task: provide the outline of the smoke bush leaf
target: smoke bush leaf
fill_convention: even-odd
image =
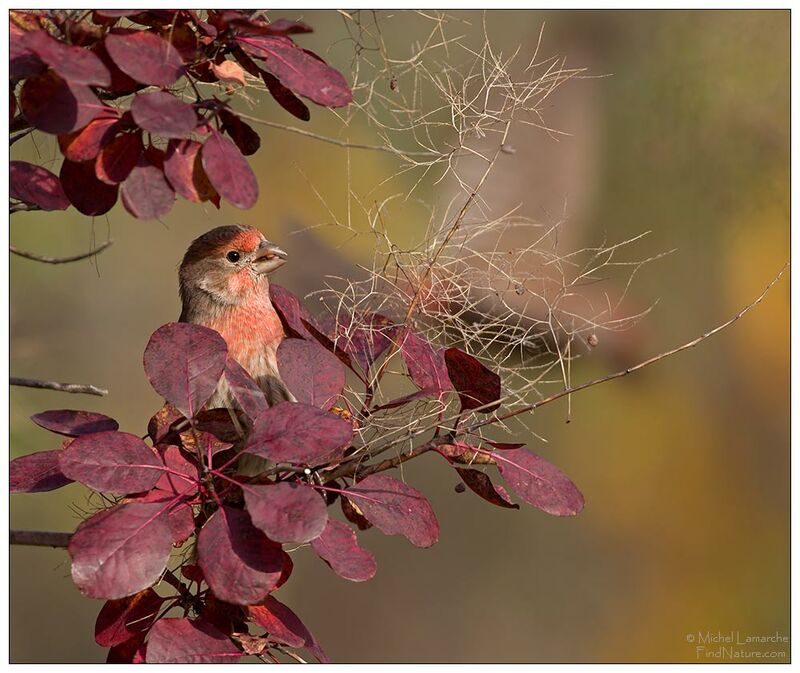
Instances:
[[[537,455],[524,448],[506,450],[493,454],[500,472],[510,489],[522,499],[537,508],[557,516],[572,516],[580,512],[584,506],[584,498],[573,482],[560,470]]]
[[[417,547],[430,547],[439,540],[439,525],[431,506],[422,493],[398,480],[384,475],[373,474],[358,482],[347,490],[348,494],[358,505],[366,519],[387,535],[401,534]]]
[[[133,216],[144,220],[157,219],[166,215],[171,209],[175,201],[175,193],[165,178],[162,168],[152,164],[143,153],[139,159],[136,165],[121,186],[121,196],[124,207]]]
[[[162,618],[154,625],[150,632],[146,654],[146,663],[236,663],[243,654],[228,637],[213,625],[202,619],[194,620],[183,618]]]
[[[161,327],[152,334],[144,354],[144,368],[153,388],[188,418],[197,414],[214,392],[224,371],[227,355],[227,344],[218,332],[196,324],[172,322]]]
[[[172,86],[183,73],[183,61],[180,54],[172,44],[155,34],[147,31],[130,31],[122,29],[114,29],[106,36],[104,44],[109,55],[121,71],[140,83],[165,87]]]
[[[270,298],[290,334],[301,338],[315,340],[314,335],[309,331],[303,321],[313,323],[313,318],[306,308],[300,301],[297,296],[287,289],[274,283],[270,283]]]
[[[131,596],[106,602],[97,617],[95,627],[95,639],[98,644],[104,647],[111,647],[122,643],[149,629],[165,600],[150,587]]]
[[[175,191],[186,199],[195,202],[207,201],[217,194],[203,168],[199,153],[203,145],[196,141],[187,139],[179,140],[174,139],[169,141],[164,164],[164,172],[167,179]]]
[[[257,605],[252,605],[247,608],[249,620],[265,629],[269,635],[270,639],[275,640],[291,647],[305,647],[312,651],[321,663],[328,663],[329,660],[307,628],[293,611],[285,605],[270,595],[265,601]]]
[[[72,205],[81,213],[88,216],[98,216],[106,213],[116,204],[118,193],[118,186],[106,184],[98,179],[95,173],[94,162],[73,162],[65,159],[62,163],[60,174],[61,183],[65,193]]]
[[[102,148],[111,141],[121,126],[119,119],[115,116],[101,116],[94,119],[81,129],[70,134],[60,135],[58,139],[60,149],[65,158],[77,162],[95,159]]]
[[[11,161],[9,165],[10,177],[9,196],[25,203],[38,206],[44,211],[65,210],[70,204],[65,194],[60,181],[57,176],[45,168],[23,161]]]
[[[9,463],[9,475],[10,493],[26,492],[30,493],[51,491],[73,482],[62,473],[59,463],[59,456],[62,450],[51,450],[38,452],[16,458]]]
[[[315,553],[330,566],[334,572],[345,579],[358,582],[369,580],[374,576],[377,570],[375,559],[371,552],[359,546],[355,532],[347,525],[334,519],[329,519],[323,533],[311,542],[311,546]]]
[[[120,494],[141,492],[153,488],[163,473],[164,464],[156,453],[136,435],[114,431],[91,433],[80,436],[61,452],[59,464],[64,475],[71,479],[78,481],[97,491]]]
[[[298,401],[328,410],[342,392],[345,384],[345,372],[337,358],[316,342],[301,339],[287,338],[280,343],[277,353],[278,368],[282,379]]]
[[[318,465],[340,459],[346,446],[352,441],[353,428],[351,423],[334,414],[303,403],[281,402],[262,413],[255,420],[253,428],[244,451],[257,455],[277,463],[288,463],[311,466]]]
[[[104,183],[111,185],[119,184],[126,179],[137,164],[143,149],[141,130],[131,133],[123,133],[112,140],[99,151],[95,163],[95,173],[98,179]]]
[[[166,91],[156,91],[137,94],[131,105],[131,113],[137,125],[147,131],[166,138],[185,138],[189,136],[197,124],[197,115],[192,105],[183,101]]]
[[[502,486],[495,486],[488,475],[481,471],[469,469],[456,468],[456,470],[465,484],[475,493],[489,502],[500,507],[508,508],[519,509],[519,505],[511,501]]]
[[[448,374],[453,386],[458,393],[461,404],[462,410],[474,409],[500,399],[501,395],[501,384],[500,377],[495,373],[489,370],[474,357],[457,348],[448,348],[444,354]],[[496,404],[481,410],[486,413],[496,410],[501,405],[498,401]]]
[[[110,85],[111,79],[109,71],[98,57],[90,51],[78,46],[67,45],[56,39],[43,30],[37,30],[26,33],[22,41],[23,46],[36,54],[45,63],[62,77],[75,84],[94,85],[104,87]]]
[[[212,185],[221,196],[235,206],[244,209],[251,208],[256,202],[258,198],[258,186],[256,178],[252,170],[234,143],[213,129],[210,136],[203,145],[201,154],[203,167]]]
[[[76,410],[61,409],[57,410],[50,410],[32,415],[31,419],[39,426],[56,433],[71,437],[77,437],[81,435],[99,432],[118,430],[119,426],[118,422],[112,418],[100,413]]]
[[[234,359],[229,356],[226,361],[225,376],[230,392],[241,408],[250,419],[254,419],[269,407],[264,393],[241,365]]]
[[[29,78],[23,84],[20,94],[20,106],[27,121],[36,128],[47,133],[56,134],[68,133],[85,126],[105,108],[88,86],[67,82],[52,70]]]
[[[258,601],[277,588],[284,566],[284,553],[278,544],[270,540],[252,524],[247,512],[224,506],[213,514],[200,531],[198,539],[198,562],[211,589],[219,600],[239,605],[246,605]]]
[[[253,524],[265,532],[270,539],[279,542],[305,543],[317,538],[325,528],[328,518],[327,507],[323,498],[310,486],[293,482],[282,482],[268,485],[250,485],[244,492],[245,502]]]
[[[71,537],[68,550],[72,560],[72,578],[79,590],[88,597],[112,599],[122,598],[147,588],[158,580],[165,566],[172,547],[171,533],[165,516],[166,505],[162,503],[124,503],[102,511],[85,520]]]
[[[434,395],[453,388],[449,377],[442,350],[437,350],[426,340],[411,331],[406,331],[401,343],[401,355],[411,378],[415,385],[423,390],[428,389],[437,391]]]
[[[310,120],[310,111],[307,105],[289,89],[281,84],[279,80],[269,73],[262,71],[261,76],[269,92],[278,104],[291,114],[296,117],[304,121]]]

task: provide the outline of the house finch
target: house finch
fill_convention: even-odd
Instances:
[[[281,379],[277,368],[277,348],[285,335],[281,321],[270,300],[268,275],[286,262],[287,255],[281,248],[266,239],[258,229],[245,225],[226,225],[212,229],[193,241],[184,256],[179,273],[182,310],[179,320],[202,325],[216,330],[227,342],[229,354],[249,373],[263,391],[270,406],[282,401],[296,401]],[[223,379],[206,407],[236,407]]]

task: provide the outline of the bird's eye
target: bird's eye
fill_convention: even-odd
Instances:
[[[226,257],[230,262],[234,263],[239,261],[241,256],[239,252],[234,250],[232,250],[227,253]]]

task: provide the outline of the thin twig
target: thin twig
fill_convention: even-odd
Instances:
[[[45,389],[78,394],[87,394],[99,396],[104,396],[108,394],[108,390],[89,384],[84,384],[64,383],[52,381],[47,381],[15,377],[10,377],[10,385],[41,389]]]
[[[60,532],[17,530],[10,530],[10,545],[40,546],[58,548],[67,548],[71,535],[70,533]]]
[[[14,203],[10,205],[10,214],[13,214],[17,212],[22,212],[39,211],[42,209],[38,205],[19,202],[21,203]]]
[[[9,248],[10,252],[19,256],[36,261],[49,264],[63,264],[78,261],[95,256],[99,254],[112,245],[113,239],[108,239],[92,250],[72,256],[60,257],[52,257],[21,250],[12,245]]]
[[[16,135],[11,135],[9,141],[9,145],[12,145],[23,138],[30,134],[35,129],[32,127],[27,129],[26,129],[15,134]]]

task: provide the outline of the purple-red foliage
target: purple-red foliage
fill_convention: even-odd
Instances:
[[[353,93],[342,74],[294,42],[292,35],[312,32],[308,24],[280,19],[271,23],[251,10],[208,10],[208,22],[192,10],[97,11],[77,22],[46,11],[10,13],[11,128],[31,128],[58,136],[60,151],[71,164],[57,176],[43,168],[15,161],[11,174],[11,197],[44,210],[61,210],[71,205],[87,216],[106,214],[121,198],[126,211],[140,219],[160,219],[172,209],[176,193],[190,201],[209,201],[220,207],[220,197],[238,208],[252,208],[258,196],[258,182],[245,157],[256,153],[261,143],[258,133],[229,107],[237,92],[230,86],[245,84],[245,72],[262,80],[277,104],[302,121],[310,119],[310,110],[298,95],[324,107],[341,107],[351,102]],[[151,150],[168,142],[171,150],[167,161],[153,161]],[[220,84],[220,95],[201,94],[196,82]]]
[[[11,463],[12,492],[46,491],[76,481],[117,499],[113,505],[86,518],[73,535],[69,545],[74,583],[85,596],[107,599],[98,616],[94,638],[109,649],[108,662],[193,663],[232,662],[245,655],[273,656],[279,647],[304,648],[322,662],[328,658],[298,616],[274,596],[294,570],[289,551],[304,543],[340,577],[357,583],[373,578],[377,568],[374,556],[360,545],[356,529],[334,517],[329,508],[338,498],[345,518],[361,530],[373,527],[386,535],[401,535],[417,547],[430,547],[439,539],[439,523],[425,495],[402,480],[379,473],[395,464],[389,459],[373,462],[355,433],[369,416],[427,398],[457,401],[463,421],[479,406],[495,409],[500,405],[500,378],[472,356],[458,349],[439,350],[419,335],[379,314],[359,316],[358,326],[314,317],[291,292],[272,284],[272,298],[289,335],[277,351],[280,374],[299,400],[269,407],[262,391],[241,365],[229,356],[225,342],[215,330],[187,323],[168,323],[152,333],[144,354],[144,369],[153,387],[167,402],[148,422],[146,438],[120,431],[116,420],[93,412],[58,409],[35,414],[33,421],[62,437],[64,446],[18,458]],[[560,516],[578,514],[584,499],[567,476],[519,443],[465,442],[466,429],[446,429],[423,445],[438,452],[471,490],[495,506],[518,509],[503,486],[493,483],[492,469],[498,471],[512,495],[548,513]],[[365,383],[365,397],[393,343],[417,391],[353,412],[343,395],[346,366]],[[241,451],[269,460],[262,473],[246,478],[236,468]],[[220,384],[230,391],[233,408],[209,409],[205,405]],[[196,556],[185,555],[178,572],[167,569],[173,548],[196,544]],[[176,619],[173,607],[184,608],[184,616]]]

